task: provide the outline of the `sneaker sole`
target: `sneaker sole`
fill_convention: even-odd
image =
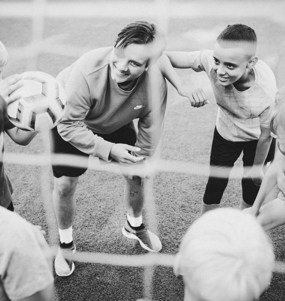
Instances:
[[[71,270],[68,274],[62,274],[55,269],[55,272],[57,276],[62,277],[67,277],[71,275],[74,271],[75,270],[75,266],[74,261],[73,263],[72,261]]]
[[[146,245],[135,235],[126,231],[124,226],[122,229],[122,234],[126,237],[132,239],[138,240],[139,244],[140,242],[141,247],[148,251],[152,252],[156,252],[155,253],[160,251],[161,249],[161,248],[157,251],[151,249]]]
[[[74,262],[72,262],[71,267],[71,269],[69,273],[68,274],[59,272],[58,270],[57,272],[56,266],[54,266],[55,272],[57,276],[62,277],[67,277],[71,275],[74,271],[75,270],[75,266]],[[76,245],[74,245],[74,249],[72,251],[73,255],[76,251]]]

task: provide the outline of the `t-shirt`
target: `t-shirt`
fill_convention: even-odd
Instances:
[[[44,289],[53,283],[53,279],[51,261],[52,259],[49,248],[40,230],[31,224],[14,212],[11,212],[5,208],[0,207],[0,294],[1,301],[1,291],[5,291],[8,297],[12,300],[16,300],[28,297]]]
[[[258,60],[256,64],[253,68],[255,75],[255,81],[251,87],[244,91],[238,91],[232,84],[225,87],[219,84],[217,77],[217,73],[213,70],[214,62],[212,50],[204,50],[189,53],[189,67],[196,71],[205,71],[209,78],[212,86],[216,101],[219,107],[216,122],[216,126],[218,131],[223,138],[230,141],[249,141],[259,139],[261,131],[259,127],[270,128],[271,112],[274,106],[277,89],[275,77],[271,69],[265,62]]]
[[[142,149],[140,155],[149,156],[153,154],[157,145],[162,130],[167,98],[167,87],[165,79],[156,64],[152,66],[139,77],[135,85],[130,91],[126,91],[120,88],[116,82],[112,79],[110,73],[109,60],[113,47],[107,47],[90,51],[83,55],[73,64],[61,72],[57,77],[64,87],[67,95],[67,108],[65,114],[57,128],[59,133],[63,139],[77,148],[81,151],[90,155],[99,157],[108,162],[111,148],[113,144],[94,134],[109,134],[128,124],[131,126],[134,119],[139,119],[138,124],[138,132],[136,146]]]
[[[10,129],[14,127],[14,125],[8,120],[6,112],[6,106],[4,101],[1,97],[0,100],[0,206],[6,207],[7,208],[10,204],[12,200],[12,192],[13,192],[11,183],[8,177],[5,173],[3,164],[4,144],[4,131]]]

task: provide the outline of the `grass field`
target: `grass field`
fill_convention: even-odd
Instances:
[[[119,30],[125,25],[141,16],[130,13],[129,17],[122,17],[114,11],[113,17],[75,18],[65,16],[63,9],[61,18],[45,17],[41,52],[37,58],[36,43],[32,40],[34,27],[30,17],[2,16],[1,10],[8,1],[0,1],[0,39],[6,46],[11,57],[4,76],[37,68],[54,76],[83,53],[94,48],[112,45]],[[263,12],[267,1],[254,1],[207,1],[213,5],[214,12],[205,18],[202,3],[191,1],[177,1],[177,3],[188,4],[191,13],[191,5],[199,5],[200,10],[190,18],[171,17],[168,21],[168,50],[198,50],[204,48],[212,48],[215,38],[226,25],[236,23],[244,23],[255,28],[259,41],[258,56],[272,67],[277,76],[279,86],[285,84],[282,77],[281,61],[285,54],[284,42],[285,38],[285,23],[279,15],[272,15],[269,10],[266,17]],[[158,301],[183,300],[183,280],[174,276],[172,268],[163,266],[143,267],[134,267],[104,264],[81,262],[77,262],[75,272],[71,277],[64,279],[55,276],[56,300],[60,301],[79,300],[126,301],[147,297]],[[77,251],[110,254],[137,255],[146,254],[139,245],[124,238],[121,233],[125,218],[123,195],[123,178],[115,173],[88,171],[80,180],[76,196],[78,208],[74,228]],[[159,154],[162,159],[185,163],[192,162],[207,166],[209,161],[210,146],[217,108],[214,102],[210,86],[205,74],[198,74],[188,70],[178,70],[181,76],[189,85],[203,86],[212,103],[200,109],[191,108],[187,100],[181,97],[169,85],[169,98],[164,132],[159,150]],[[187,229],[198,216],[208,174],[203,175],[197,174],[197,169],[193,168],[187,172],[162,172],[157,174],[153,182],[153,192],[156,216],[146,208],[145,216],[150,225],[158,225],[157,229],[163,245],[162,254],[176,254],[180,241]],[[37,166],[8,163],[5,168],[14,186],[14,200],[16,211],[32,223],[40,225],[47,231],[47,239],[52,246],[57,243],[54,231],[55,222],[51,207],[52,180],[50,166],[43,168]],[[46,136],[38,135],[28,147],[17,146],[7,138],[5,148],[7,154],[11,153],[41,155],[45,150]],[[281,273],[275,273],[270,286],[260,300],[265,301],[285,300],[285,276]],[[241,197],[240,178],[232,178],[224,194],[221,207],[237,207]],[[276,260],[284,262],[284,226],[269,233],[275,248]],[[238,9],[225,16],[222,10],[230,2],[234,3]],[[272,7],[282,5],[282,1],[271,1]],[[144,19],[156,22],[156,17],[145,15]],[[132,5],[141,5],[143,1],[133,1]],[[112,7],[112,1],[103,1],[106,5]],[[251,14],[247,12],[250,4]],[[14,2],[16,10],[18,2]],[[127,0],[121,3],[127,5]]]

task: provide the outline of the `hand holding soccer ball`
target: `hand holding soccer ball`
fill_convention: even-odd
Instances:
[[[19,128],[24,130],[42,132],[50,130],[58,124],[62,117],[65,111],[66,99],[65,91],[57,80],[47,73],[36,71],[32,71],[30,72],[26,72],[21,75],[22,81],[21,86],[11,92],[10,93],[7,100],[7,111],[8,117],[13,124]]]
[[[11,76],[4,79],[5,80],[0,81],[0,98],[8,104],[9,103],[17,100],[18,95],[14,95],[14,98],[8,96],[18,89],[23,86],[23,82],[21,81],[22,77],[22,76],[17,74],[12,76]]]

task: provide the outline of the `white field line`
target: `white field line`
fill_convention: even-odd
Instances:
[[[252,2],[239,1],[202,1],[178,3],[174,1],[165,1],[166,5],[163,10],[163,14],[167,14],[171,18],[207,18],[212,17],[219,18],[264,17],[280,22],[285,23],[284,17],[285,9],[285,1],[256,1]],[[44,16],[54,18],[117,18],[126,19],[143,18],[158,18],[161,12],[161,0],[158,5],[156,2],[129,2],[121,1],[105,2],[101,1],[95,2],[79,2],[66,3],[48,2],[46,3]],[[0,17],[34,17],[36,6],[31,2],[20,3],[14,2],[12,3],[4,2],[0,4]]]

